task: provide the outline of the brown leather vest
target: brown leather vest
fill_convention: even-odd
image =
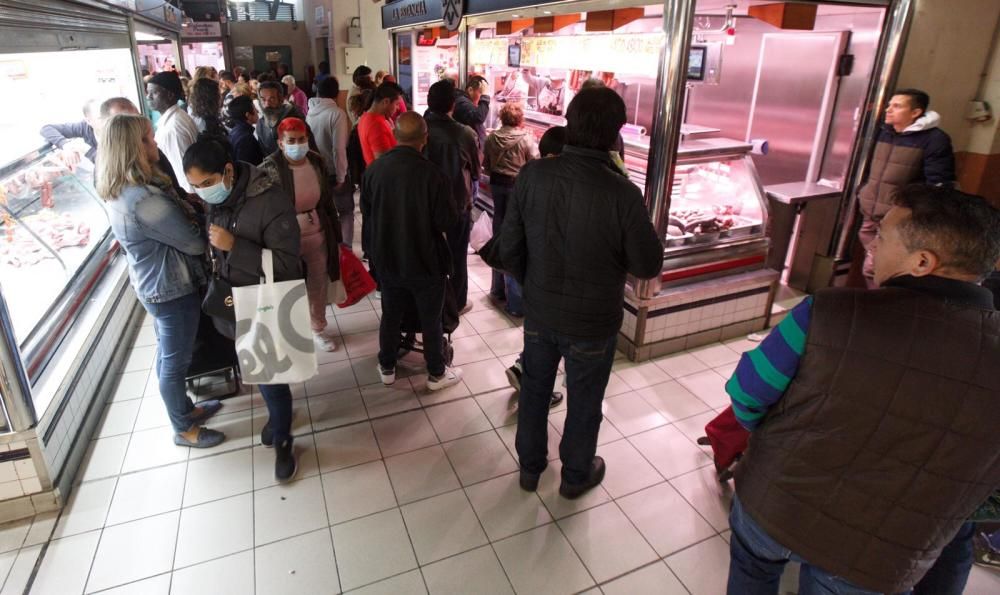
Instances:
[[[877,291],[827,289],[816,294],[804,353],[795,379],[750,439],[750,446],[736,474],[737,492],[749,515],[777,541],[817,567],[865,588],[890,593],[908,590],[924,575],[962,524],[1000,483],[1000,313],[902,288],[888,288]]]

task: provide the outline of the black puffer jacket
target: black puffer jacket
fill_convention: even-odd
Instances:
[[[607,152],[567,146],[561,156],[533,161],[524,166],[517,179],[500,238],[500,257],[505,268],[523,285],[526,317],[553,332],[579,338],[599,338],[614,335],[621,327],[626,273],[645,279],[659,275],[663,260],[663,248],[643,203],[641,191],[615,168]]]
[[[478,180],[480,173],[479,149],[476,134],[472,129],[458,122],[449,116],[428,111],[425,116],[429,131],[428,142],[424,151],[429,160],[438,166],[451,182],[451,196],[460,212],[470,211],[472,204],[472,180]]]
[[[456,101],[453,113],[453,117],[456,121],[473,129],[476,133],[478,140],[478,145],[480,148],[484,147],[487,135],[486,131],[485,124],[490,112],[490,96],[484,95],[480,98],[478,105],[474,105],[468,93],[463,91],[456,91]]]
[[[228,200],[210,210],[207,222],[224,228],[236,237],[232,251],[224,252],[212,248],[213,255],[218,265],[219,275],[234,287],[258,285],[262,276],[261,258],[263,248],[273,251],[274,277],[277,282],[303,278],[300,257],[300,232],[293,203],[277,181],[264,171],[245,162],[237,162],[235,183]],[[225,335],[231,338],[235,336],[234,323],[215,318],[216,327]]]

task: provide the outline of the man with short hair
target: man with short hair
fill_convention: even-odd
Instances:
[[[147,85],[147,98],[152,109],[162,114],[156,125],[155,139],[158,146],[168,158],[174,172],[183,172],[183,157],[186,151],[197,139],[199,133],[197,125],[184,109],[178,106],[178,101],[185,97],[181,82],[176,72],[160,72],[153,76]],[[193,186],[181,175],[177,182],[188,192],[193,192]]]
[[[602,482],[606,467],[602,457],[595,456],[604,394],[612,368],[623,312],[626,275],[648,280],[661,272],[664,250],[643,202],[642,191],[616,169],[609,154],[626,119],[625,103],[616,93],[606,88],[581,91],[570,104],[567,115],[567,143],[561,155],[526,163],[517,178],[500,237],[500,261],[523,287],[525,311],[523,365],[516,441],[522,490],[534,491],[547,464],[548,411],[561,357],[565,362],[568,410],[560,450],[562,465],[560,495],[573,500]]]
[[[71,139],[81,138],[90,147],[84,155],[89,161],[94,162],[97,152],[97,140],[95,132],[95,126],[98,115],[94,113],[97,107],[97,100],[89,100],[83,106],[83,121],[60,124],[48,124],[43,126],[39,133],[48,143],[61,150],[62,157],[67,166],[73,168],[79,163],[81,156],[79,152],[74,150],[62,150]]]
[[[874,243],[874,274],[880,289],[824,289],[798,305],[756,349],[743,355],[727,387],[737,420],[753,434],[736,472],[736,493],[730,519],[732,530],[729,594],[774,592],[787,561],[801,562],[802,590],[859,594],[909,592],[961,530],[971,540],[966,521],[1000,484],[1000,433],[1000,367],[1000,318],[989,291],[979,285],[1000,259],[1000,213],[983,199],[948,188],[910,185],[894,193],[895,206],[886,212]]]
[[[256,125],[256,133],[264,154],[269,155],[279,150],[277,128],[285,118],[294,117],[305,121],[305,115],[293,104],[285,102],[285,89],[282,83],[274,81],[261,82],[258,93],[262,109],[262,113]],[[310,134],[310,144],[314,143]]]
[[[446,234],[453,261],[452,286],[459,310],[463,312],[468,310],[468,274],[467,259],[471,228],[472,188],[478,183],[480,164],[478,140],[473,129],[454,120],[452,114],[455,107],[455,87],[451,80],[445,79],[432,84],[428,92],[426,120],[430,135],[425,149],[426,156],[441,169],[451,182],[451,197],[460,216],[457,222]]]
[[[911,183],[921,183],[934,186],[953,186],[956,178],[953,151],[950,137],[939,128],[940,115],[933,111],[928,111],[930,99],[927,93],[916,89],[902,89],[895,92],[886,107],[885,124],[878,136],[866,182],[858,193],[862,222],[858,237],[866,252],[863,264],[863,274],[869,288],[877,287],[874,278],[874,257],[873,246],[881,220],[892,206],[896,197],[904,186]]]
[[[219,74],[219,79],[220,91],[223,95],[221,113],[224,117],[227,113],[228,107],[233,98],[232,91],[236,84],[236,78],[232,72],[226,71],[221,71]]]
[[[361,197],[363,210],[371,220],[371,257],[379,272],[382,311],[379,340],[378,371],[384,385],[393,385],[404,310],[410,302],[415,302],[422,330],[423,350],[428,372],[427,387],[431,390],[440,390],[459,383],[463,374],[460,369],[447,367],[445,362],[442,317],[448,275],[451,265],[444,233],[459,217],[450,198],[451,181],[421,153],[428,140],[428,129],[423,117],[415,112],[406,112],[397,119],[394,133],[398,144],[372,163],[363,176]]]
[[[384,82],[375,91],[372,106],[358,119],[358,132],[363,155],[366,166],[370,164],[377,158],[395,146],[396,142],[390,118],[395,108],[396,102],[401,95],[402,91],[398,84]]]
[[[478,145],[481,151],[484,146],[487,134],[486,133],[485,123],[489,116],[490,110],[490,97],[486,94],[490,88],[487,81],[482,75],[471,75],[468,80],[464,91],[456,90],[456,99],[453,116],[456,121],[470,127],[476,132],[478,139]]]
[[[332,175],[330,182],[334,201],[339,215],[343,243],[350,248],[353,244],[354,230],[354,185],[348,174],[347,146],[351,132],[351,126],[348,115],[337,105],[336,100],[339,95],[339,83],[336,77],[328,76],[318,84],[318,97],[310,100],[310,108],[306,121],[314,133],[317,146],[325,161],[327,169]]]

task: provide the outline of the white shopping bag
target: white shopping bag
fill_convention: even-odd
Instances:
[[[475,222],[470,233],[470,245],[477,253],[492,237],[492,219],[487,213],[483,212],[479,218]]]
[[[265,248],[262,252],[262,268],[265,276],[260,285],[232,288],[236,321],[236,335],[235,344],[244,384],[282,384],[304,382],[317,374],[317,361],[313,336],[311,329],[307,293],[304,279],[274,283],[273,273],[273,254]]]

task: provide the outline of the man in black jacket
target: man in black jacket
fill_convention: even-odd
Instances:
[[[256,133],[264,155],[269,155],[279,150],[277,128],[285,118],[294,117],[305,121],[305,115],[293,104],[285,102],[285,90],[282,84],[272,81],[268,81],[260,84],[259,95],[263,111],[256,125]],[[310,134],[310,148],[316,149],[311,132]]]
[[[451,197],[460,216],[458,220],[448,231],[447,236],[453,263],[452,288],[455,293],[457,307],[463,312],[467,311],[468,281],[467,259],[471,227],[470,215],[473,196],[472,189],[478,182],[480,167],[479,149],[476,134],[472,129],[456,121],[452,116],[455,105],[455,91],[453,83],[447,79],[433,83],[428,92],[426,122],[429,132],[425,153],[431,162],[435,163],[448,178],[451,191]]]
[[[503,265],[523,286],[525,313],[522,389],[520,393],[516,444],[521,470],[520,487],[533,492],[547,464],[547,415],[560,358],[565,358],[568,411],[559,453],[563,464],[560,494],[575,499],[604,480],[604,459],[595,456],[604,393],[611,371],[619,329],[623,318],[624,287],[627,273],[645,279],[660,274],[664,251],[643,202],[642,192],[617,170],[609,154],[626,119],[624,101],[611,89],[581,90],[567,109],[567,145],[560,156],[530,162],[519,173],[500,236],[500,254]]]
[[[393,385],[404,309],[410,301],[415,301],[423,333],[424,355],[428,371],[427,387],[431,390],[438,390],[459,383],[462,370],[445,367],[442,322],[447,277],[451,268],[451,258],[444,234],[458,218],[447,177],[421,153],[429,138],[426,121],[417,112],[406,112],[398,118],[394,132],[398,144],[369,165],[363,177],[361,195],[362,209],[371,219],[371,258],[380,274],[382,314],[380,328],[379,374],[384,385]]]
[[[464,91],[456,91],[456,99],[453,116],[456,121],[470,127],[476,132],[478,139],[478,145],[481,151],[487,138],[485,124],[490,112],[490,97],[485,94],[488,90],[488,83],[485,78],[479,75],[474,75],[469,78]]]

